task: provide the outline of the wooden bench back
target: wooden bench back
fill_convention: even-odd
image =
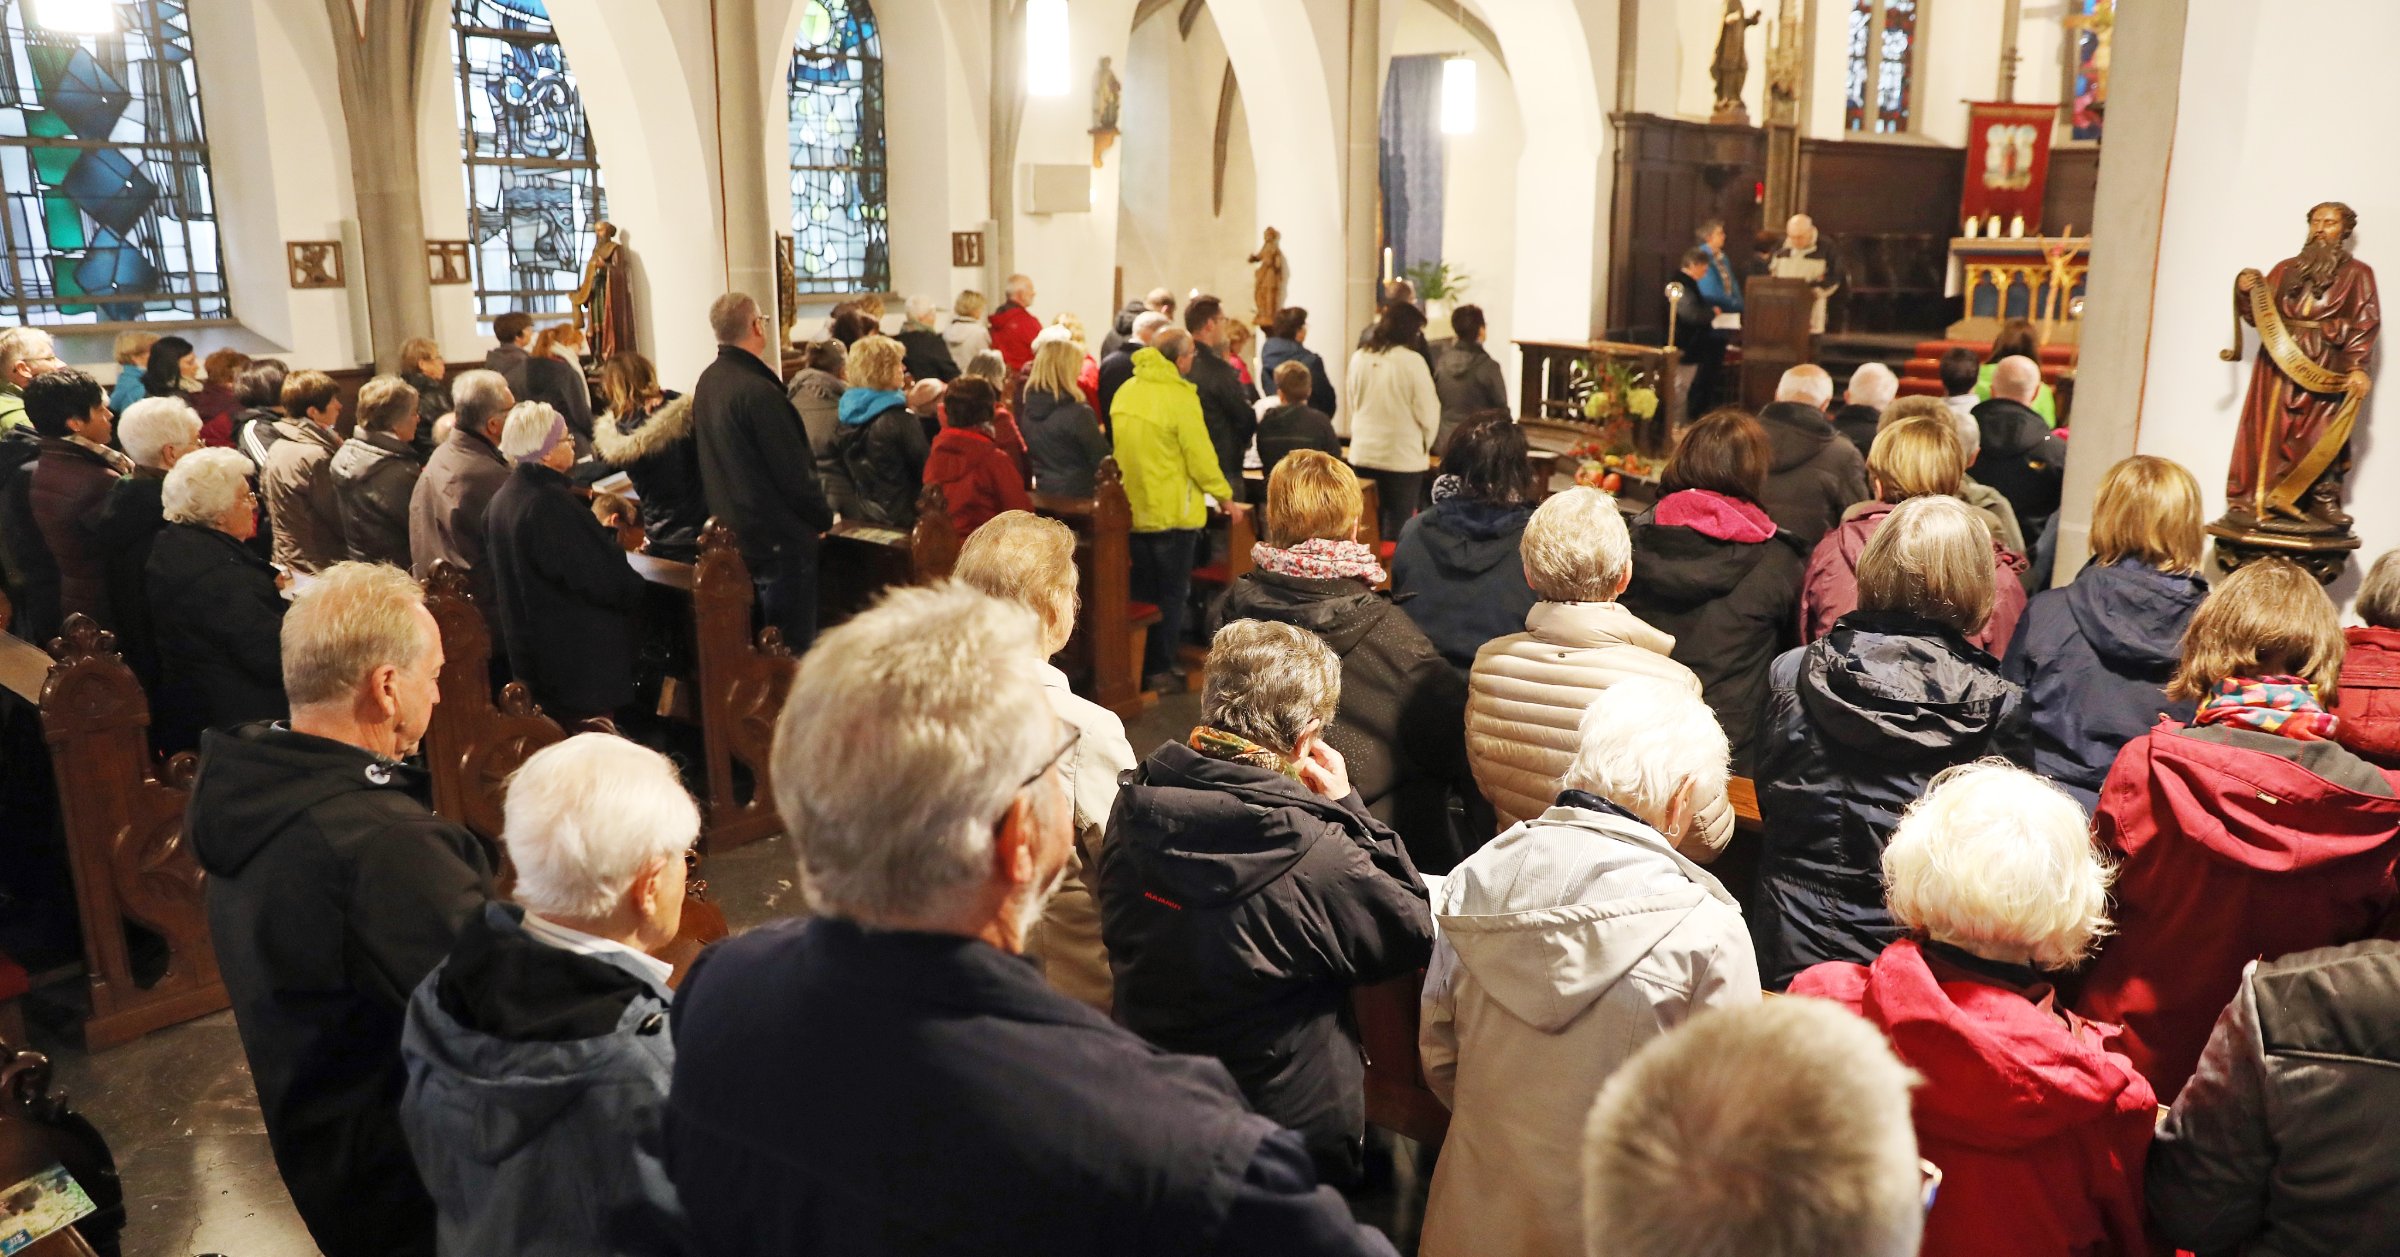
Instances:
[[[187,751],[159,766],[148,745],[148,701],[137,679],[115,651],[113,636],[80,614],[69,616],[38,695],[78,901],[92,1012],[85,1024],[86,1045],[95,1050],[129,1040],[146,1032],[229,1007],[211,944],[203,897],[203,873],[184,840],[184,818],[198,759]],[[164,941],[168,954],[165,972],[146,987],[137,982],[128,951],[126,925],[139,925]],[[22,643],[8,647],[5,671],[19,673],[31,662]]]
[[[703,531],[692,581],[698,692],[707,786],[706,850],[715,853],[773,835],[782,829],[773,796],[771,771],[774,725],[798,668],[778,630],[771,626],[752,634],[753,584],[732,531],[712,518]],[[746,791],[737,777],[737,765],[748,778]]]
[[[495,701],[490,681],[491,641],[486,621],[470,595],[467,577],[447,561],[437,561],[425,581],[426,607],[438,624],[445,663],[438,681],[440,696],[423,740],[423,750],[432,778],[433,811],[461,823],[497,849],[502,831],[502,792],[507,778],[535,752],[567,737],[562,728],[538,709],[522,682],[509,682]]]
[[[1032,500],[1036,513],[1065,522],[1076,533],[1079,605],[1076,631],[1064,653],[1065,669],[1091,700],[1127,720],[1140,713],[1142,703],[1132,650],[1130,615],[1130,507],[1119,466],[1113,456],[1103,459],[1096,475],[1094,496],[1085,499],[1034,493]]]

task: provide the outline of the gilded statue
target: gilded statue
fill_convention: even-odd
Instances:
[[[1093,140],[1093,165],[1095,169],[1102,168],[1104,155],[1118,135],[1122,98],[1122,84],[1112,68],[1112,59],[1104,55],[1100,60],[1094,76],[1092,112],[1093,122],[1089,132]]]
[[[1748,71],[1746,44],[1748,30],[1763,19],[1760,11],[1743,12],[1741,0],[1727,0],[1711,70],[1715,86],[1715,111],[1711,122],[1747,123],[1749,117],[1741,98]]]
[[[2308,564],[2324,580],[2338,573],[2347,551],[2359,546],[2341,504],[2358,417],[2371,384],[2366,370],[2380,327],[2379,299],[2373,271],[2349,251],[2358,216],[2347,204],[2326,201],[2311,208],[2302,251],[2262,276],[2255,268],[2241,271],[2234,284],[2236,346],[2219,355],[2226,361],[2239,361],[2241,326],[2255,326],[2261,340],[2242,412],[2227,484],[2228,513],[2210,528],[2229,564],[2266,553],[2282,553]]]
[[[595,228],[596,241],[581,283],[572,298],[576,326],[584,332],[596,361],[604,362],[618,353],[635,351],[630,278],[630,256],[617,237],[614,225],[603,220]]]
[[[1279,244],[1280,234],[1272,225],[1265,228],[1262,248],[1247,260],[1257,266],[1254,281],[1255,324],[1261,328],[1269,326],[1282,306],[1288,278],[1287,264]]]

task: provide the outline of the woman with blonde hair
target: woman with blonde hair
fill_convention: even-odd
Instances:
[[[695,560],[699,537],[708,517],[690,397],[660,387],[651,363],[639,353],[625,351],[611,357],[601,370],[600,386],[609,410],[595,426],[595,445],[599,458],[628,473],[638,495],[645,552],[682,561]]]
[[[959,371],[963,372],[978,354],[991,348],[989,330],[984,321],[987,305],[986,297],[977,290],[969,289],[960,291],[954,303],[952,318],[942,333]]]
[[[1996,594],[1988,527],[1973,509],[1945,494],[1901,501],[1867,543],[1858,565],[1858,606],[1818,640],[1780,656],[1770,668],[1766,711],[1758,742],[1756,782],[1763,837],[1757,886],[1747,915],[1765,984],[1779,990],[1810,965],[1837,960],[1867,965],[1902,933],[1886,909],[1880,875],[1884,845],[1903,813],[1945,768],[1997,754],[2017,758],[2024,725],[2023,694],[1971,640],[1992,617]],[[1944,431],[1941,444],[1956,465],[1955,444]]]
[[[516,400],[547,402],[566,419],[578,461],[591,455],[595,424],[589,390],[578,358],[585,344],[583,333],[571,323],[555,323],[539,329],[530,345],[524,374],[525,390]]]
[[[1041,493],[1086,498],[1093,493],[1098,464],[1109,454],[1109,444],[1083,394],[1078,380],[1087,359],[1080,343],[1063,335],[1039,341],[1023,394],[1021,422],[1017,425],[1027,448],[1034,490]]]
[[[2162,718],[2188,722],[2193,703],[2168,698],[2164,690],[2180,658],[2184,631],[2208,590],[2199,576],[2203,545],[2200,493],[2194,477],[2179,464],[2152,456],[2133,456],[2108,469],[2098,490],[2090,537],[2093,556],[2070,585],[2034,595],[2008,652],[2002,673],[2027,689],[2033,767],[2091,808],[2098,802],[2098,791],[2119,751]]]
[[[1269,479],[1263,539],[1252,550],[1253,569],[1235,581],[1222,602],[1224,620],[1257,619],[1296,625],[1320,637],[1341,660],[1341,693],[1336,717],[1324,736],[1349,764],[1349,774],[1372,815],[1399,832],[1420,867],[1445,872],[1467,852],[1467,841],[1450,830],[1449,800],[1455,792],[1477,813],[1484,807],[1467,765],[1465,737],[1466,682],[1390,597],[1377,591],[1386,576],[1372,549],[1357,541],[1364,495],[1353,469],[1320,451],[1301,450],[1286,456]],[[1494,832],[1489,823],[1470,823],[1470,836],[1477,842]]]
[[[1792,984],[1791,994],[1834,1000],[1883,1029],[1900,1058],[1924,1077],[1914,1120],[1920,1152],[1943,1170],[1943,1184],[1927,1216],[1921,1251],[1928,1257],[2045,1257],[2069,1253],[2146,1253],[2142,1171],[2158,1106],[2151,1087],[2115,1044],[2115,1027],[2092,1023],[2060,1007],[2049,975],[2077,966],[2106,931],[2110,869],[2094,850],[2083,809],[2055,786],[2020,768],[1980,762],[1945,771],[1901,819],[1880,859],[1890,914],[1907,933],[1868,963],[1836,962],[1811,967]]]
[[[1851,506],[1837,526],[1819,541],[1809,559],[1800,590],[1800,641],[1813,642],[1828,634],[1840,618],[1859,604],[1858,567],[1868,543],[1901,502],[1935,495],[1960,497],[1966,462],[1952,421],[1931,415],[1895,421],[1879,430],[1871,447],[1867,466],[1874,500]],[[2007,648],[2027,601],[2020,575],[2026,562],[1994,539],[1989,543],[1996,595],[1990,618],[1968,636],[1974,645],[1995,658]]]
[[[2339,721],[2324,705],[2334,694],[2346,649],[2334,606],[2314,578],[2288,560],[2269,558],[2245,566],[2217,584],[2191,619],[2167,697],[2198,704],[2190,725],[2163,723],[2126,746],[2107,775],[2095,820],[2100,841],[2122,864],[2116,895],[2119,931],[2086,976],[2078,1011],[2125,1026],[2129,1054],[2169,1104],[2190,1078],[2216,1018],[2236,992],[2250,961],[2354,942],[2374,934],[2395,898],[2393,869],[2400,852],[2400,800],[2386,775],[2335,742]]]
[[[150,347],[160,338],[158,333],[136,330],[118,332],[113,343],[114,357],[121,369],[110,393],[111,410],[116,414],[123,415],[136,403],[148,395],[143,382],[143,373]]]
[[[923,424],[907,409],[905,351],[897,341],[878,335],[865,336],[849,348],[846,369],[849,386],[840,396],[832,457],[841,474],[828,480],[828,495],[837,514],[871,524],[904,529],[913,526],[930,442]]]

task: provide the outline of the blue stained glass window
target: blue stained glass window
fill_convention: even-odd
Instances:
[[[0,275],[0,320],[50,325],[229,318],[186,0],[119,0],[114,33],[84,36],[49,30],[28,12],[25,0],[0,0],[0,247],[7,261]]]
[[[1883,134],[1909,131],[1918,0],[1855,0],[1849,15],[1845,110],[1845,128],[1852,131],[1869,130]]]
[[[606,210],[601,173],[580,96],[541,0],[454,0],[464,161],[470,207],[470,237],[478,319],[485,321],[512,310],[540,313],[567,311]]]
[[[878,24],[868,0],[805,0],[789,74],[789,131],[795,272],[801,293],[883,292],[890,287],[883,69]]]

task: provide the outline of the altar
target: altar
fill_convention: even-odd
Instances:
[[[1963,319],[1947,328],[1947,338],[1958,341],[1989,341],[2007,319],[2028,318],[2042,328],[2044,343],[2078,344],[2085,283],[2090,261],[2088,237],[1960,238],[1951,239],[1945,297],[1963,297]]]

